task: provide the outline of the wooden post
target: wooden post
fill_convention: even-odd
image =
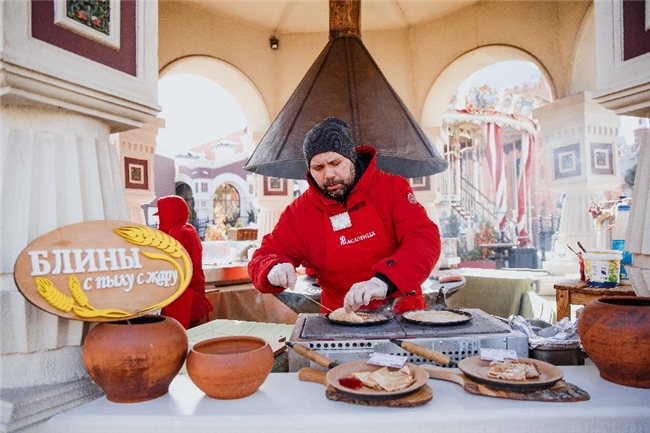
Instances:
[[[330,0],[329,4],[330,6],[329,18],[330,30],[329,32],[330,40],[338,37],[349,36],[361,37],[360,28],[360,24],[361,0]]]

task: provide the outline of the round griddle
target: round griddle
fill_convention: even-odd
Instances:
[[[342,386],[339,382],[339,379],[352,377],[352,373],[379,370],[381,366],[368,364],[366,360],[359,360],[350,362],[336,366],[328,371],[326,377],[329,385],[333,387],[342,394],[365,400],[389,400],[413,393],[423,387],[427,382],[429,378],[429,374],[423,369],[416,365],[407,362],[407,364],[413,375],[415,380],[411,385],[403,389],[392,391],[378,390],[369,388],[364,386],[356,390]]]
[[[492,388],[499,389],[520,390],[542,389],[549,388],[563,378],[563,371],[559,368],[549,363],[535,359],[518,357],[518,361],[535,364],[540,374],[539,378],[528,379],[524,381],[517,381],[493,378],[488,376],[489,367],[490,361],[482,360],[479,355],[461,360],[458,364],[458,368],[467,376],[474,381],[485,384]]]
[[[385,323],[389,321],[393,318],[393,314],[389,312],[365,311],[361,310],[356,312],[359,314],[371,314],[377,318],[377,320],[358,322],[353,322],[334,320],[329,317],[331,313],[325,314],[325,318],[330,322],[334,324],[348,326],[374,326],[379,325]]]
[[[472,314],[468,312],[460,310],[450,309],[445,309],[443,310],[419,310],[406,312],[402,314],[402,318],[406,321],[412,323],[420,325],[433,326],[445,326],[456,325],[468,322],[472,319]],[[409,317],[410,314],[420,312],[420,311],[425,312],[429,314],[437,312],[451,312],[463,317],[459,317],[458,320],[436,321],[429,321],[417,320]]]

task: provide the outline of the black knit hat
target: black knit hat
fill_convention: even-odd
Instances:
[[[329,117],[310,130],[306,135],[303,145],[303,151],[308,167],[312,158],[318,154],[330,151],[335,152],[340,154],[354,163],[357,159],[357,155],[355,149],[355,144],[351,138],[348,124],[342,119],[333,117]]]

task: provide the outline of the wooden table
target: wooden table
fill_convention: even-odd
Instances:
[[[621,286],[621,285],[611,288],[606,288],[588,287],[584,281],[578,280],[575,280],[553,285],[556,292],[557,316],[558,321],[565,317],[570,317],[571,314],[570,305],[585,305],[595,299],[608,296],[636,296],[633,287],[628,285]]]

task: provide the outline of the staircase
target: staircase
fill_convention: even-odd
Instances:
[[[474,219],[478,221],[483,220],[488,220],[497,226],[496,207],[495,203],[482,193],[465,178],[461,177],[459,194],[450,195],[450,205],[453,212],[457,214],[460,218],[467,220]]]

